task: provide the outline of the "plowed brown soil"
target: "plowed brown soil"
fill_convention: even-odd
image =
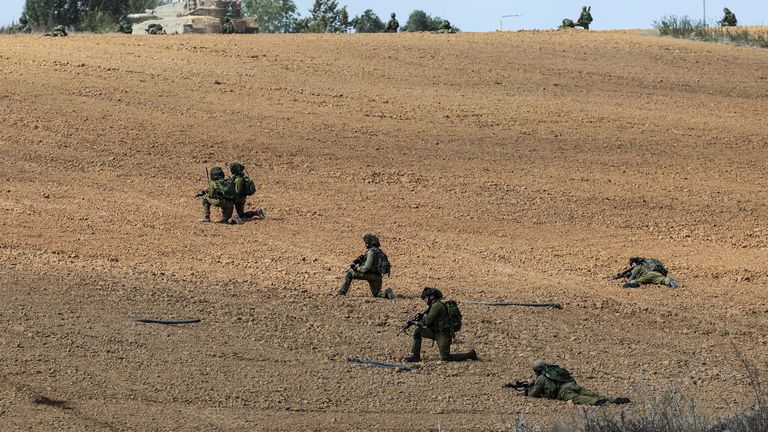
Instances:
[[[768,50],[649,37],[627,32],[525,32],[486,34],[175,36],[162,37],[73,35],[66,38],[0,37],[0,293],[0,430],[500,430],[518,418],[543,426],[581,418],[581,408],[561,402],[523,398],[500,385],[530,374],[530,364],[538,357],[568,367],[583,386],[634,399],[630,412],[672,384],[693,397],[702,411],[714,417],[747,408],[753,400],[733,346],[758,363],[767,358],[768,167]],[[462,306],[466,323],[454,350],[478,349],[481,362],[438,363],[437,348],[426,342],[420,372],[401,373],[346,363],[347,355],[397,363],[409,350],[410,338],[396,335],[404,320],[424,306],[417,296],[424,286],[437,286],[453,299],[559,302],[564,310]],[[200,203],[191,197],[204,183],[204,166],[243,162],[260,187],[251,205],[265,208],[268,219],[239,226],[199,225]],[[386,283],[399,296],[394,302],[369,298],[367,285],[356,281],[347,299],[333,296],[350,261],[363,251],[362,233],[377,232],[395,268]],[[677,291],[658,286],[626,291],[608,279],[634,255],[659,257],[683,285]],[[199,324],[172,327],[134,322],[137,317],[203,319]],[[619,413],[619,407],[589,408]],[[42,396],[59,404],[39,404]]]

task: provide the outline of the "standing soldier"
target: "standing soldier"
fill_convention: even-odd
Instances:
[[[440,355],[442,361],[455,361],[478,360],[476,351],[472,348],[468,353],[456,354],[450,354],[450,347],[453,340],[454,324],[447,305],[441,301],[443,295],[441,291],[435,288],[427,287],[421,292],[421,298],[427,304],[428,308],[423,314],[418,315],[416,320],[411,322],[418,327],[414,330],[411,355],[404,358],[404,362],[417,362],[422,361],[420,357],[422,338],[432,339],[437,342]]]
[[[234,34],[236,31],[234,24],[231,19],[230,16],[227,16],[224,21],[222,25],[222,32],[225,34]]]
[[[525,395],[538,398],[558,399],[564,401],[571,401],[575,404],[600,406],[609,402],[616,404],[625,404],[631,402],[627,397],[613,397],[599,394],[578,385],[567,370],[556,365],[550,365],[541,360],[536,360],[533,365],[535,377],[527,382],[532,386],[525,389]]]
[[[198,192],[198,196],[203,196],[203,216],[200,220],[201,224],[210,222],[210,208],[213,206],[221,208],[222,217],[215,221],[218,223],[227,223],[232,216],[234,206],[233,202],[234,196],[234,185],[229,179],[225,179],[224,171],[221,167],[215,166],[211,168],[209,176],[209,189]],[[239,216],[235,215],[239,220]]]
[[[345,275],[344,281],[341,287],[337,293],[338,296],[346,296],[353,279],[368,281],[372,295],[380,298],[393,299],[394,295],[392,289],[388,288],[384,291],[381,290],[382,286],[383,274],[389,274],[390,264],[387,256],[380,248],[381,246],[378,237],[373,234],[368,233],[363,236],[363,240],[366,248],[366,252],[354,261]]]
[[[393,11],[390,16],[391,17],[389,21],[386,24],[385,28],[385,32],[398,32],[399,27],[399,23],[396,19],[396,15]]]
[[[589,30],[589,26],[593,20],[591,13],[591,7],[583,6],[580,16],[578,20],[575,25],[583,27],[585,30]]]

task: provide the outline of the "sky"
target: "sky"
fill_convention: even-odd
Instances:
[[[617,0],[534,0],[530,1],[504,0],[337,0],[340,6],[346,5],[351,17],[357,15],[370,8],[385,22],[394,11],[401,25],[406,23],[408,15],[415,9],[420,9],[433,16],[439,16],[448,20],[463,31],[484,32],[497,30],[502,19],[503,30],[536,29],[551,29],[557,27],[564,18],[577,19],[582,6],[590,5],[594,21],[591,28],[597,30],[651,28],[653,22],[664,16],[675,15],[688,15],[697,19],[702,18],[706,5],[707,21],[711,23],[722,18],[722,7],[729,7],[736,15],[740,25],[768,25],[768,0],[647,0],[639,1]],[[0,26],[18,20],[23,8],[24,0],[0,0]],[[314,0],[294,0],[301,15],[306,16]],[[517,17],[500,18],[504,15],[521,15]]]

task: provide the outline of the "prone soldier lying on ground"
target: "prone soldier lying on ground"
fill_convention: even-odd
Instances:
[[[616,404],[625,404],[631,401],[625,397],[613,397],[599,394],[578,385],[567,370],[556,365],[550,365],[541,360],[536,360],[533,365],[535,377],[527,381],[518,381],[504,385],[504,387],[523,391],[525,396],[571,401],[575,404],[600,406],[610,402]]]
[[[628,279],[622,286],[622,288],[637,288],[645,284],[653,284],[667,286],[673,288],[677,288],[678,284],[675,278],[668,275],[668,271],[659,260],[653,258],[631,257],[629,260],[629,267],[623,270],[612,277],[613,281],[624,278]]]
[[[443,295],[439,289],[427,287],[421,292],[421,297],[428,306],[426,310],[407,322],[403,330],[415,325],[416,329],[413,334],[413,342],[410,356],[404,357],[403,362],[417,362],[422,361],[420,357],[422,338],[432,339],[437,342],[441,360],[450,361],[479,360],[476,351],[472,348],[468,353],[456,354],[450,354],[450,347],[453,341],[455,332],[461,330],[461,315],[455,301],[441,301]]]

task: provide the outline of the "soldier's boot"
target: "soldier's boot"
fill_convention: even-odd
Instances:
[[[348,294],[344,291],[342,290],[338,290],[340,291],[337,291],[336,296],[345,296]]]
[[[678,285],[675,278],[673,277],[669,277],[668,280],[668,286],[673,289],[678,287]]]
[[[200,224],[201,223],[210,223],[210,217],[208,216],[204,216],[199,219]]]
[[[258,208],[256,211],[256,218],[261,220],[265,219],[265,213],[263,209],[262,208]]]
[[[613,403],[618,405],[630,403],[630,399],[626,397],[618,397],[614,399]]]
[[[477,352],[473,349],[467,353],[455,354],[451,354],[448,360],[449,361],[456,362],[470,360],[478,360]]]
[[[410,363],[420,362],[421,361],[419,356],[414,354],[413,354],[403,358],[403,362]]]
[[[640,284],[636,282],[625,282],[627,283],[623,284],[621,288],[639,288],[640,286]]]
[[[236,213],[229,219],[228,223],[230,224],[234,224],[241,225],[244,223],[241,217]]]
[[[605,405],[608,401],[607,399],[602,398],[600,399],[599,399],[594,402],[594,406],[601,406]]]
[[[392,288],[387,287],[385,291],[385,298],[390,300],[394,299],[394,294]]]
[[[228,223],[228,218],[226,218],[222,216],[222,217],[219,218],[215,220],[215,223]]]
[[[198,221],[201,223],[209,223],[210,221],[210,205],[204,198],[203,201],[203,214],[200,220]]]

